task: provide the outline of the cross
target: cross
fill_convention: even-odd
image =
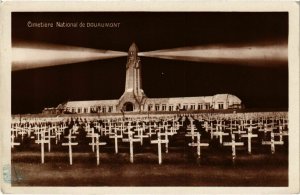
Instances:
[[[172,134],[177,134],[177,130],[180,128],[177,126],[177,123],[173,117],[171,131],[174,133]]]
[[[71,166],[72,164],[72,146],[74,145],[78,145],[77,141],[76,143],[72,143],[71,140],[72,138],[76,138],[76,136],[71,136],[71,132],[68,136],[65,136],[65,138],[68,138],[68,142],[66,143],[62,143],[62,146],[69,146],[69,161]]]
[[[217,129],[213,127],[213,124],[210,125],[212,126],[209,126],[208,130],[210,130],[211,139],[213,139],[214,135],[214,134]]]
[[[163,129],[166,129],[164,130],[168,129],[169,126],[168,121],[163,121],[163,122],[162,126],[163,124]]]
[[[273,128],[272,127],[268,127],[267,124],[264,124],[264,127],[261,129],[259,129],[260,132],[264,132],[265,135],[268,131],[269,132],[273,131]]]
[[[131,130],[133,127],[131,124],[131,121],[129,121],[129,124],[128,122],[126,129],[128,130],[123,132],[124,134],[128,134]]]
[[[45,143],[49,143],[49,140],[46,140],[45,137],[45,132],[43,131],[41,131],[41,139],[40,140],[36,140],[35,143],[41,144],[41,162],[43,165],[44,161],[44,145]]]
[[[79,128],[77,124],[74,124],[72,128],[72,133],[74,134],[78,134],[79,133],[78,130]]]
[[[258,135],[257,134],[253,134],[252,132],[252,128],[251,125],[248,129],[248,133],[241,136],[241,137],[245,137],[248,138],[248,154],[251,154],[251,139],[254,137],[258,137]]]
[[[48,152],[52,151],[51,150],[51,138],[56,138],[56,136],[51,136],[50,129],[49,127],[47,130],[47,136],[44,137],[47,137],[49,142],[48,143]]]
[[[266,137],[267,132],[272,132],[273,130],[273,128],[272,127],[268,127],[267,124],[263,124],[265,125],[257,131],[265,133],[264,134],[264,140]]]
[[[195,127],[192,120],[191,121],[190,128],[191,132],[187,133],[186,136],[191,136],[192,138],[192,142],[194,139],[195,133],[194,129],[195,131]],[[189,130],[189,128],[186,129]]]
[[[156,134],[156,133],[152,131],[156,131],[154,130],[156,129],[152,128],[152,124],[149,123],[149,126],[148,131],[150,132],[147,133],[150,138],[152,138],[150,137],[154,134]]]
[[[142,147],[143,143],[143,138],[147,138],[148,136],[149,135],[145,135],[143,134],[144,130],[143,128],[139,127],[136,129],[138,131],[138,135],[133,136],[136,138],[140,138],[140,144]]]
[[[236,156],[236,146],[242,146],[245,144],[242,142],[236,142],[235,139],[235,134],[232,134],[232,142],[224,142],[223,145],[226,146],[231,146],[232,148],[232,159],[234,160]]]
[[[275,145],[282,145],[285,143],[282,141],[275,141],[274,137],[274,133],[272,131],[271,133],[271,140],[269,141],[262,141],[262,145],[270,145],[271,147],[271,153],[274,154],[275,152]]]
[[[234,135],[235,133],[239,134],[239,136],[242,134],[246,133],[246,131],[243,131],[242,128],[244,126],[240,125],[239,124],[238,129],[237,131],[233,131]]]
[[[209,146],[209,144],[207,143],[200,143],[201,139],[200,141],[201,137],[201,135],[198,131],[196,134],[197,138],[197,143],[194,143],[194,142],[187,144],[190,146],[195,147],[196,145],[197,149],[197,154],[199,159],[201,154],[200,147],[203,146]]]
[[[168,135],[171,135],[172,137],[173,133],[171,132],[167,132],[167,131],[163,133],[161,133],[159,134],[165,136],[165,140],[164,138],[165,142],[165,143],[166,149],[165,147],[165,152],[168,153],[168,144],[169,142]]]
[[[41,131],[43,130],[41,130],[37,127],[35,130],[34,134],[36,134],[37,138],[37,140],[40,140]]]
[[[113,126],[111,120],[108,124],[108,128],[109,129],[105,128],[104,134],[106,137],[107,133],[110,134],[112,130]]]
[[[205,129],[205,131],[210,133],[212,130],[211,131],[212,127],[211,125],[210,122],[206,121],[205,121],[203,126]],[[212,140],[212,137],[211,138]]]
[[[274,136],[279,136],[281,142],[282,140],[283,142],[283,136],[288,136],[288,132],[287,131],[283,131],[283,126],[279,126],[279,133],[274,133]]]
[[[161,146],[162,143],[166,143],[169,141],[167,140],[161,140],[161,134],[159,131],[157,134],[157,140],[151,140],[151,144],[158,144],[158,163],[161,164],[162,162]]]
[[[139,139],[134,139],[133,137],[133,133],[132,131],[128,131],[128,139],[122,139],[124,143],[125,142],[129,142],[130,144],[130,162],[133,163],[133,142],[138,142],[141,140]]]
[[[262,130],[264,126],[263,120],[262,122],[261,119],[257,122],[257,127],[259,127],[259,131],[263,131]]]
[[[227,127],[225,128],[231,131],[230,132],[232,135],[232,131],[236,129],[236,128],[235,124],[234,126],[232,120],[231,118],[230,125],[231,126]],[[235,122],[236,122],[236,121],[235,120]]]
[[[17,125],[16,127],[11,129],[11,131],[14,136],[14,138],[17,137],[18,131],[19,131]]]
[[[59,140],[60,142],[60,137],[62,133],[63,129],[62,131],[61,128],[57,128],[59,129],[56,129],[55,134],[56,140],[56,144],[57,144]]]
[[[85,136],[88,137],[92,138],[92,144],[89,145],[92,145],[92,151],[94,152],[95,145],[94,144],[94,138],[96,138],[94,135],[94,128],[88,128],[92,131]]]
[[[214,136],[215,135],[220,138],[219,139],[220,144],[224,143],[223,142],[223,136],[226,136],[230,134],[228,133],[226,133],[221,130],[214,132]]]
[[[106,143],[104,142],[99,142],[99,136],[100,138],[99,134],[94,134],[92,135],[96,138],[96,142],[95,143],[93,142],[94,143],[89,143],[89,145],[96,146],[96,152],[97,164],[98,166],[100,162],[99,147],[101,145],[106,145]]]
[[[11,146],[13,149],[15,145],[20,145],[20,143],[18,143],[14,142],[15,135],[13,133],[11,136]]]
[[[23,142],[24,136],[24,135],[28,134],[27,133],[25,129],[21,129],[18,133],[20,135],[21,135],[22,142]]]
[[[101,126],[99,122],[95,122],[94,125],[95,128],[99,130],[97,131],[101,131]]]
[[[114,138],[115,144],[115,152],[117,155],[118,151],[118,138],[123,138],[123,136],[122,135],[118,135],[117,130],[118,129],[115,129],[115,133],[109,136],[109,138]]]

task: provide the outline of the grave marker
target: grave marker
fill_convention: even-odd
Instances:
[[[245,137],[248,138],[248,153],[251,154],[251,142],[252,138],[257,137],[259,136],[257,134],[253,134],[252,131],[252,127],[249,127],[248,129],[248,133],[241,136],[241,137]]]
[[[133,133],[134,132],[130,131],[128,133],[128,139],[122,139],[124,143],[125,142],[129,142],[130,144],[130,162],[133,163],[133,142],[140,142],[140,139],[134,139],[133,137]]]
[[[197,143],[191,142],[193,143],[189,143],[189,146],[193,147],[197,147],[197,152],[198,158],[200,158],[201,152],[201,148],[199,147],[204,146],[209,146],[209,144],[207,143],[201,143],[201,136],[199,132],[198,131],[196,137],[197,135]]]
[[[69,148],[69,161],[71,166],[72,164],[72,146],[77,145],[78,145],[77,141],[75,144],[75,142],[71,142],[72,137],[73,138],[76,138],[76,136],[71,136],[71,132],[68,136],[65,136],[65,138],[68,138],[68,142],[66,143],[62,143],[62,146],[68,146]]]
[[[162,158],[161,149],[161,145],[162,143],[166,143],[169,141],[167,140],[161,140],[161,133],[158,132],[157,135],[157,140],[151,140],[151,144],[157,144],[158,146],[158,163],[161,164],[162,164]]]
[[[274,133],[272,131],[271,133],[271,140],[269,141],[262,141],[262,145],[270,145],[271,147],[271,154],[274,154],[275,152],[275,145],[282,145],[285,143],[282,141],[275,141],[274,137]]]
[[[20,143],[14,142],[15,135],[13,133],[11,136],[11,148],[15,148],[13,147],[21,144]]]
[[[165,142],[165,152],[168,153],[168,145],[169,141],[168,136],[171,135],[172,137],[173,133],[171,132],[167,132],[167,131],[163,133],[160,133],[161,136],[164,136],[165,140],[164,138]]]
[[[41,162],[43,165],[44,161],[44,145],[45,143],[49,143],[49,140],[46,140],[45,137],[45,132],[43,131],[41,131],[41,139],[40,140],[36,140],[35,143],[41,144]]]
[[[106,145],[106,143],[104,142],[99,142],[99,137],[101,137],[97,134],[93,134],[94,138],[95,136],[96,142],[90,143],[89,144],[89,145],[96,146],[96,151],[97,165],[99,165],[100,161],[99,146],[102,145]]]
[[[236,146],[242,146],[245,144],[242,142],[236,142],[235,139],[235,134],[232,134],[232,141],[230,142],[224,142],[223,145],[226,146],[231,146],[232,148],[232,156],[233,160],[235,159],[236,155]]]
[[[143,143],[143,138],[148,138],[148,135],[143,134],[144,130],[143,128],[139,127],[138,126],[136,130],[138,133],[139,134],[134,136],[135,138],[139,138],[140,140],[140,144],[142,147]]]
[[[115,128],[115,133],[114,134],[109,136],[109,138],[113,138],[115,143],[115,152],[117,155],[118,151],[118,138],[122,139],[124,137],[122,135],[118,135],[117,131]]]

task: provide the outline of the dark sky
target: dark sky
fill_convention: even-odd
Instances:
[[[192,46],[200,46],[212,44],[239,44],[252,43],[256,44],[288,42],[288,12],[253,13],[227,12],[170,13],[148,12],[136,12],[68,13],[40,13],[12,13],[12,44],[18,44],[18,42],[38,42],[119,51],[126,51],[134,40],[141,51],[147,51]],[[168,60],[145,57],[141,57],[143,89],[148,97],[171,97],[194,96],[206,96],[221,93],[230,93],[239,96],[247,108],[288,108],[288,61],[285,65],[265,67],[261,66],[247,66],[236,64],[225,64]],[[41,112],[44,107],[52,107],[68,100],[118,99],[123,94],[125,83],[125,73],[126,57],[110,59],[44,68],[25,70],[12,72],[12,114]],[[58,21],[73,22],[120,22],[120,28],[26,28],[27,21],[38,22],[54,22]]]

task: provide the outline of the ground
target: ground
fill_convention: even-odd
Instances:
[[[40,155],[39,146],[36,144],[34,148],[26,149],[20,149],[14,148],[12,151],[12,185],[15,186],[288,186],[288,153],[283,146],[276,148],[276,153],[272,155],[269,147],[259,148],[254,147],[252,155],[247,154],[247,150],[242,147],[237,150],[237,157],[235,161],[232,161],[231,154],[231,148],[223,148],[220,150],[212,150],[208,148],[203,148],[201,158],[198,159],[195,152],[195,148],[185,147],[170,147],[169,153],[163,153],[163,164],[159,165],[157,157],[157,145],[147,145],[140,148],[136,142],[135,145],[134,164],[129,163],[129,147],[125,144],[120,146],[120,154],[114,154],[114,147],[108,147],[102,148],[100,155],[100,165],[96,166],[96,155],[89,149],[84,151],[74,148],[73,159],[73,165],[69,165],[68,151],[67,147],[53,146],[51,152],[45,152],[45,164],[40,164]]]

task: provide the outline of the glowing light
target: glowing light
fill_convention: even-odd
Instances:
[[[105,59],[127,56],[127,52],[114,51],[108,50],[101,50],[86,48],[76,47],[48,45],[38,45],[38,47],[35,45],[23,46],[14,46],[12,49],[12,71],[36,68],[60,65],[75,63],[89,61]]]
[[[165,59],[180,60],[189,61],[204,62],[227,63],[235,63],[246,65],[259,65],[282,64],[287,64],[287,59],[288,55],[287,48],[287,44],[278,44],[276,45],[264,45],[258,46],[254,45],[244,46],[228,46],[224,45],[214,46],[189,47],[170,49],[153,51],[145,52],[140,52],[138,56],[152,57]]]

